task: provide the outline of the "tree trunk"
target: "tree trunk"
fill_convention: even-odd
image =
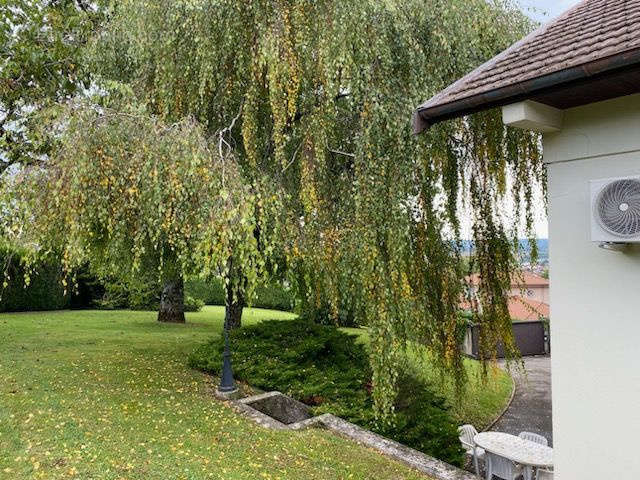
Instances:
[[[229,329],[241,328],[241,324],[242,314],[244,306],[244,296],[239,292],[234,299],[234,296],[231,287],[226,287],[225,318]]]
[[[164,281],[163,287],[161,295],[160,306],[158,314],[158,321],[169,323],[185,323],[184,306],[184,285],[182,275],[175,278],[169,278]]]

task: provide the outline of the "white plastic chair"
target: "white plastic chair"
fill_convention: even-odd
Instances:
[[[553,480],[554,478],[554,473],[552,470],[538,469],[537,471],[536,480]]]
[[[524,475],[524,470],[522,466],[517,465],[512,461],[504,457],[494,454],[490,452],[486,452],[485,457],[486,479],[491,480],[495,476],[503,480],[514,480]]]
[[[530,432],[523,431],[519,435],[520,438],[529,441],[540,444],[546,446],[548,446],[548,440],[543,436]]]
[[[460,441],[467,454],[472,457],[476,474],[479,475],[479,460],[483,460],[485,457],[485,450],[476,445],[474,438],[478,433],[474,426],[467,424],[458,428],[459,438]]]
[[[520,438],[529,441],[546,446],[548,446],[548,440],[543,436],[530,432],[523,431],[519,435]],[[533,480],[533,473],[534,469],[530,466],[525,467],[525,472],[524,476],[525,480]]]

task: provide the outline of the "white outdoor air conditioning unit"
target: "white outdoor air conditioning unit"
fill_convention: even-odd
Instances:
[[[640,176],[597,180],[590,181],[592,213],[591,227],[592,241],[599,242],[605,247],[618,244],[640,243]]]

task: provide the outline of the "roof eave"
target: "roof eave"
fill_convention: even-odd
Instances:
[[[454,118],[521,101],[542,93],[550,93],[557,89],[564,88],[569,84],[612,72],[640,64],[640,48],[631,50],[546,75],[492,90],[444,104],[429,105],[430,101],[417,108],[413,116],[413,129],[415,134],[421,133],[437,123]]]

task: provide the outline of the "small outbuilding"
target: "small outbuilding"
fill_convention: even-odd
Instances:
[[[417,108],[414,114],[414,128],[417,134],[438,122],[495,107],[502,107],[504,124],[543,133],[544,160],[548,171],[548,204],[550,245],[552,372],[555,479],[565,480],[640,479],[640,301],[640,143],[640,0],[585,0],[549,24],[545,25]]]

